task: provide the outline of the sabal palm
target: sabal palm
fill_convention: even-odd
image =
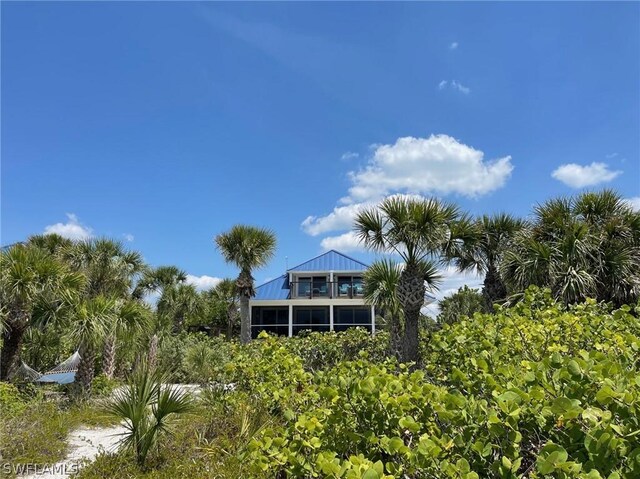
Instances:
[[[501,276],[499,269],[504,252],[508,249],[515,236],[525,225],[524,221],[505,213],[491,215],[484,215],[472,222],[461,222],[457,236],[463,239],[452,243],[446,254],[460,271],[472,271],[485,275],[483,293],[485,299],[487,310],[491,311],[492,305],[507,298],[507,291]]]
[[[232,338],[234,324],[236,323],[238,315],[238,294],[235,280],[225,278],[216,285],[211,292],[214,300],[225,306],[226,324],[227,328],[226,337],[228,341]]]
[[[636,301],[640,295],[640,212],[634,212],[617,193],[609,190],[598,192],[587,192],[571,198],[562,198],[550,200],[535,207],[533,223],[520,234],[504,258],[502,270],[507,284],[514,294],[520,293],[530,284],[549,287],[556,298],[568,303],[580,302],[589,296],[604,301],[611,301],[618,305]]]
[[[189,319],[197,315],[201,312],[203,306],[201,298],[198,292],[194,286],[189,284],[180,284],[165,289],[157,304],[157,314],[163,330],[168,331],[177,332],[181,331]]]
[[[166,385],[166,378],[153,369],[142,363],[133,373],[129,379],[127,386],[117,391],[114,398],[107,406],[107,412],[124,421],[124,425],[127,430],[121,442],[124,447],[134,452],[139,466],[144,466],[148,454],[160,436],[169,432],[170,422],[173,416],[188,412],[194,406],[190,395],[174,386]]]
[[[119,305],[116,300],[102,296],[97,296],[92,298],[86,298],[78,304],[68,326],[67,333],[71,341],[77,345],[81,358],[76,375],[76,392],[83,394],[89,392],[94,375],[94,365],[99,345],[103,343],[104,339],[111,329],[112,324],[117,321]]]
[[[255,295],[254,280],[252,273],[254,269],[265,266],[275,253],[276,243],[276,236],[271,230],[245,225],[235,225],[230,231],[218,235],[215,239],[216,244],[226,262],[236,265],[240,270],[236,285],[240,300],[241,332],[241,342],[246,343],[251,339],[249,303],[249,299]]]
[[[0,302],[3,327],[2,332],[3,340],[0,364],[0,379],[6,379],[19,363],[20,351],[25,332],[29,326],[43,324],[59,315],[64,309],[72,304],[83,286],[84,280],[83,276],[72,271],[45,250],[29,244],[18,244],[0,253]]]
[[[156,268],[149,268],[145,269],[134,289],[133,296],[138,299],[142,299],[145,294],[156,293],[161,296],[164,290],[185,282],[187,277],[185,272],[175,266],[161,266]]]
[[[76,269],[84,274],[87,280],[84,296],[90,299],[99,296],[104,296],[121,300],[128,300],[131,296],[135,278],[146,269],[142,257],[139,252],[127,250],[121,242],[105,238],[99,238],[79,242],[63,252],[65,260]],[[117,345],[117,336],[119,324],[115,315],[112,323],[108,325],[108,330],[105,337],[103,357],[108,360],[103,365],[106,369],[107,374],[111,374],[115,367],[115,353]]]
[[[359,213],[355,222],[355,231],[360,241],[367,247],[375,251],[396,253],[403,259],[405,264],[397,288],[397,295],[402,308],[405,322],[402,359],[406,361],[415,361],[419,360],[418,341],[418,324],[426,290],[425,277],[433,265],[429,260],[441,254],[454,239],[453,232],[457,222],[463,217],[456,206],[433,199],[417,199],[401,196],[387,197],[378,206],[367,208]]]

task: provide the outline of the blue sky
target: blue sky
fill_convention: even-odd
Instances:
[[[58,231],[74,237],[107,235],[127,242],[154,265],[177,264],[203,286],[217,278],[237,274],[214,249],[213,236],[240,222],[273,228],[280,242],[271,265],[255,273],[259,282],[281,273],[286,267],[309,259],[331,246],[367,260],[349,234],[350,219],[361,206],[373,204],[386,194],[419,194],[453,200],[472,213],[508,212],[525,216],[534,204],[551,196],[610,185],[640,205],[640,3],[160,3],[104,2],[30,3],[2,2],[2,244],[12,243],[35,233]],[[476,280],[448,271],[445,291]]]

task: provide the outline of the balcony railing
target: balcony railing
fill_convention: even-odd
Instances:
[[[309,299],[320,298],[341,298],[346,299],[359,298],[363,297],[364,289],[364,284],[360,281],[295,281],[290,283],[291,298],[305,298]]]

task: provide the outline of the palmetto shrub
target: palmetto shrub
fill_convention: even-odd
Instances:
[[[113,399],[106,407],[108,413],[124,421],[124,425],[127,430],[123,437],[121,442],[125,449],[133,451],[139,466],[144,466],[148,453],[158,440],[160,436],[170,433],[171,420],[177,415],[183,414],[191,410],[193,405],[191,396],[177,387],[165,384],[167,378],[156,371],[150,370],[144,362],[132,373],[127,385],[116,392]]]

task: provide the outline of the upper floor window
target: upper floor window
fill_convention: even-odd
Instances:
[[[363,296],[364,288],[362,276],[341,275],[337,277],[337,296],[347,298],[359,297]]]

